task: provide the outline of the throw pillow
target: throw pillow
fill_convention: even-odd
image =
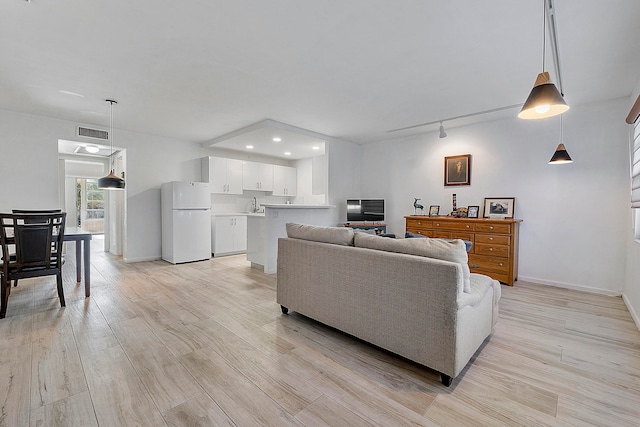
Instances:
[[[428,238],[424,239],[380,239],[376,237],[358,233],[355,235],[354,246],[385,251],[421,256],[459,263],[462,267],[463,271],[463,286],[464,292],[470,292],[470,271],[468,265],[468,257],[465,243],[459,239],[432,239]]]
[[[286,228],[287,236],[291,238],[341,245],[351,246],[353,245],[354,233],[352,229],[348,227],[326,227],[302,224],[294,223],[287,223]]]

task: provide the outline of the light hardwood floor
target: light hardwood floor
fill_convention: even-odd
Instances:
[[[76,286],[72,255],[64,268],[67,308],[59,309],[54,278],[24,280],[11,292],[6,319],[0,321],[0,426],[201,426],[228,425],[367,426],[434,425],[455,426],[534,425],[623,426],[640,425],[640,335],[621,299],[520,282],[514,287],[504,286],[497,329],[450,388],[442,387],[435,372],[368,345],[294,313],[284,317],[275,301],[276,279],[251,268],[242,255],[174,266],[161,261],[125,264],[99,250],[100,240],[93,241],[92,296],[85,300],[82,286]]]

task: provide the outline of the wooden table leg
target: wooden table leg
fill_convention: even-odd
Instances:
[[[80,284],[81,282],[81,248],[81,243],[80,239],[75,241],[76,249],[75,247],[76,257],[76,263],[77,283]]]
[[[90,239],[86,239],[84,242],[84,269],[85,291],[85,296],[88,297],[90,296],[90,272],[91,268],[90,261]]]

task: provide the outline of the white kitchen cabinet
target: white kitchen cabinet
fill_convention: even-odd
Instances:
[[[212,223],[211,225],[212,235],[211,239],[212,251],[215,257],[246,252],[247,248],[247,217],[244,215],[230,216],[212,216]]]
[[[245,162],[242,166],[242,187],[244,190],[263,191],[273,191],[273,179],[274,165],[254,162]]]
[[[295,196],[297,189],[297,169],[292,167],[274,165],[273,180],[274,181],[273,188],[273,196]]]
[[[217,194],[242,194],[243,190],[242,181],[243,175],[242,171],[243,167],[241,160],[213,157],[206,157],[202,159],[202,181],[209,182],[210,192]]]

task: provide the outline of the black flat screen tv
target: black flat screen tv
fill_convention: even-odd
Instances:
[[[384,199],[347,199],[347,222],[366,221],[384,221]]]

